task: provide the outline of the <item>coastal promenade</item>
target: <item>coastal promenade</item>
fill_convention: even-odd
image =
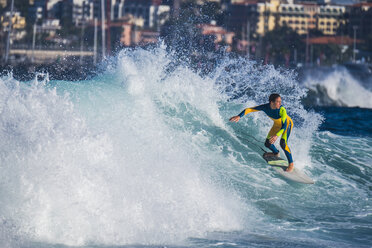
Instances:
[[[36,47],[33,49],[27,46],[15,46],[10,49],[9,54],[14,59],[18,61],[26,60],[38,64],[48,63],[52,63],[56,61],[70,57],[93,57],[94,53],[93,51],[77,49],[72,48],[50,47],[49,48],[43,47]]]
[[[36,63],[42,63],[55,60],[59,58],[71,57],[72,56],[77,57],[84,56],[93,56],[93,52],[87,51],[69,51],[63,50],[65,51],[59,50],[37,50],[31,51],[33,50],[19,49],[14,49],[10,50],[10,55],[14,55],[25,56],[30,60],[34,59]]]

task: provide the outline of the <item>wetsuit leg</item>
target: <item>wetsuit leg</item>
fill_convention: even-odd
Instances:
[[[270,144],[269,139],[266,139],[265,144],[265,146],[271,150],[274,154],[278,154],[279,152],[279,151],[275,146],[274,144]]]
[[[288,141],[293,124],[291,121],[288,125],[289,125],[287,129],[283,134],[280,141],[280,145],[281,147],[284,151],[289,163],[293,163],[293,161],[291,151],[288,145]]]
[[[270,130],[268,134],[265,142],[265,146],[271,150],[274,154],[278,154],[279,152],[279,151],[275,146],[274,144],[270,144],[269,139],[270,141],[270,138],[274,135],[280,130],[280,126],[278,126],[274,124]]]

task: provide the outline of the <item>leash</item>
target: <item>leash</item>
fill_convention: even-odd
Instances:
[[[236,136],[239,138],[246,141],[251,144],[257,147],[263,151],[265,153],[267,153],[267,151],[259,145],[254,142],[253,142],[250,140],[246,138],[240,137],[242,136]],[[257,142],[261,142],[258,140],[254,137],[248,134],[245,134],[250,137]]]

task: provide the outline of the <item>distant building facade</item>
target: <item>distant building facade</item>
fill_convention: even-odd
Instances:
[[[197,26],[200,30],[200,32],[203,38],[203,40],[205,40],[213,42],[214,48],[215,49],[217,49],[219,45],[227,46],[227,51],[231,51],[233,42],[233,37],[234,39],[235,34],[234,32],[230,32],[223,28],[224,27],[217,26],[213,24],[200,24]]]
[[[356,36],[358,37],[365,38],[369,35],[372,34],[372,3],[358,3],[360,4],[355,4],[347,8],[347,14],[346,33],[351,37],[353,36],[354,28],[356,29]]]
[[[324,6],[320,6],[318,7],[317,18],[317,25],[318,23],[317,29],[321,31],[326,35],[336,35],[338,29],[341,25],[345,23],[345,19],[344,19],[346,7],[345,6],[325,5]]]
[[[170,6],[162,4],[162,0],[117,0],[113,6],[113,19],[120,19],[126,16],[131,16],[137,26],[148,28],[154,28],[158,29],[169,18],[170,12]]]
[[[253,0],[235,0],[229,6],[229,15],[230,17],[227,25],[230,30],[238,32],[245,29],[244,26],[249,22],[252,28],[250,30],[261,36],[279,26],[288,26],[299,34],[306,34],[309,29],[318,29],[326,35],[335,35],[339,27],[345,23],[345,6],[329,5],[319,5],[310,1],[298,3],[288,0],[289,1],[271,0],[267,1]]]
[[[11,42],[15,40],[21,40],[26,34],[25,27],[26,29],[26,18],[21,16],[20,12],[15,11],[17,12],[13,12],[12,21],[12,29]],[[9,31],[10,23],[10,18],[11,14],[9,10],[2,15],[0,16],[1,30],[3,32],[7,32]]]
[[[0,0],[0,5],[3,9],[4,8],[7,6],[7,0]]]

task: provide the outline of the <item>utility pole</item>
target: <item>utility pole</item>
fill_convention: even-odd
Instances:
[[[106,9],[107,13],[106,18],[107,16],[107,30],[106,45],[106,49],[108,54],[110,54],[111,50],[111,9],[112,3],[111,5],[111,0],[106,0],[106,5],[107,3]]]
[[[34,56],[35,58],[34,53],[35,48],[36,34],[36,21],[33,26],[33,33],[32,48],[32,55],[31,62],[34,63]]]
[[[295,48],[294,51],[294,62],[297,67],[297,48]]]
[[[10,48],[10,38],[12,31],[12,24],[13,26],[12,22],[14,7],[14,0],[12,0],[11,5],[11,11],[9,21],[8,34],[6,46],[5,63],[9,62],[8,61],[9,54]]]
[[[309,33],[308,24],[308,20],[306,23],[307,32],[306,37],[306,58],[305,65],[308,65],[309,63]]]
[[[248,18],[247,25],[247,57],[249,60],[250,54],[250,22]]]
[[[82,18],[82,23],[81,36],[80,53],[80,63],[82,66],[83,62],[83,48],[84,38],[85,20],[84,16],[85,12],[85,1],[83,1],[83,5]]]
[[[178,19],[179,15],[180,7],[180,0],[174,0],[173,3],[173,11],[172,15],[174,19]]]
[[[356,29],[358,28],[355,24],[353,27],[354,34],[353,47],[353,63],[357,62],[356,61]]]
[[[94,53],[93,62],[95,66],[97,62],[97,18],[94,18]]]
[[[105,10],[104,1],[106,0],[101,0],[101,21],[102,37],[102,59],[104,59],[106,57],[105,52]]]

